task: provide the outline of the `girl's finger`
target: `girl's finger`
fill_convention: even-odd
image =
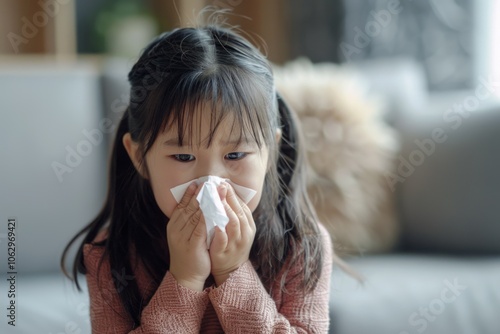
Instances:
[[[199,211],[199,204],[197,198],[196,200],[197,195],[201,189],[201,187],[197,187],[195,183],[192,183],[188,188],[181,201],[178,205],[174,211],[170,220],[169,225],[173,225],[171,228],[175,226],[175,230],[181,231],[185,228],[191,217]]]
[[[195,212],[199,210],[199,203],[197,199],[197,196],[201,190],[202,186],[203,185],[199,185],[195,191],[193,195],[191,195],[191,197],[188,203],[185,207],[181,207],[182,211],[184,211],[185,214],[190,215],[194,214]]]
[[[224,183],[219,186],[219,193],[221,197],[222,203],[229,220],[228,224],[226,226],[226,233],[229,239],[239,239],[241,233],[240,226],[240,221],[238,216],[234,209],[233,209],[229,203],[229,188],[227,183]],[[234,203],[234,199],[230,201]]]
[[[185,238],[185,239],[190,240],[195,229],[197,229],[200,222],[203,218],[202,211],[199,209],[196,211],[191,215],[187,217],[186,218],[185,223],[181,229],[180,230],[180,231]]]
[[[182,208],[187,207],[193,196],[196,192],[198,187],[197,186],[195,182],[194,182],[190,184],[185,193],[181,199],[181,200],[177,206],[178,208]]]
[[[227,202],[236,214],[238,217],[240,221],[248,219],[242,205],[244,205],[244,203],[239,199],[234,190],[230,185],[226,183],[225,185],[227,188],[227,193],[226,200]]]
[[[253,215],[249,207],[244,203],[242,203],[242,206],[247,218],[246,222],[248,223],[240,228],[248,228],[252,231],[255,232],[256,228],[254,218],[253,220]]]
[[[206,227],[204,218],[202,214],[201,215],[201,210],[197,210],[199,211],[194,215],[192,217],[187,225],[186,232],[188,233],[190,230],[189,237],[188,241],[194,241],[197,239],[201,241],[202,241],[205,245],[207,236],[206,235]]]
[[[234,188],[229,185],[227,185],[228,190],[226,198],[228,203],[238,218],[239,222],[240,233],[243,233],[243,230],[249,227],[250,221],[253,222],[253,218],[250,210],[246,204],[235,194]]]
[[[226,249],[228,242],[228,237],[227,232],[218,227],[217,226],[214,231],[214,237],[210,245],[210,252],[214,254],[220,253],[224,251]]]

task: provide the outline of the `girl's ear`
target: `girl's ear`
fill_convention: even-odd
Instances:
[[[127,152],[129,157],[138,173],[144,178],[147,179],[146,173],[144,173],[142,159],[140,154],[139,145],[139,144],[134,141],[133,140],[129,131],[128,133],[125,133],[122,139],[123,144]]]
[[[282,130],[279,128],[276,129],[275,137],[276,143],[278,150],[279,150],[280,143],[282,136]],[[266,174],[268,172],[271,167],[271,159],[268,159]]]
[[[279,144],[280,141],[282,136],[282,131],[279,127],[278,129],[277,127],[275,137],[277,145],[278,144]]]

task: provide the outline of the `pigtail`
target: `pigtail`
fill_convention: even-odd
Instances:
[[[295,115],[277,92],[276,99],[281,137],[278,147],[278,155],[276,159],[276,170],[268,172],[268,179],[265,183],[266,190],[262,192],[264,196],[254,214],[254,218],[258,224],[255,240],[250,254],[252,262],[267,290],[271,293],[276,277],[283,272],[279,288],[284,292],[286,280],[291,268],[298,262],[304,271],[291,273],[302,276],[303,287],[305,291],[311,291],[315,287],[322,268],[322,245],[319,229],[315,212],[308,198],[306,186],[306,162],[304,158],[304,152],[299,124]]]
[[[128,278],[133,276],[133,271],[131,267],[131,241],[130,237],[131,221],[133,218],[131,209],[134,204],[130,194],[134,192],[134,183],[138,182],[138,175],[132,162],[123,144],[122,139],[125,134],[129,132],[130,116],[130,110],[128,107],[124,113],[120,122],[116,135],[111,156],[110,168],[108,200],[113,203],[110,217],[107,218],[113,221],[108,230],[109,235],[105,244],[105,253],[109,258],[110,267],[115,288],[125,309],[131,316],[134,323],[134,327],[140,325],[140,300],[138,299],[139,291],[136,280]],[[126,278],[124,282],[123,277]]]
[[[284,228],[285,242],[285,258],[291,255],[289,266],[298,261],[303,264],[304,272],[299,274],[303,275],[303,286],[306,291],[311,291],[316,285],[318,278],[321,274],[323,250],[321,240],[316,213],[309,199],[307,191],[307,179],[305,153],[298,120],[294,112],[290,109],[278,92],[276,95],[281,126],[282,136],[279,147],[279,153],[277,168],[280,184],[280,194],[278,198],[277,214]],[[281,281],[282,289],[286,280],[287,268],[285,268],[286,272]]]
[[[280,185],[281,191],[285,194],[289,192],[293,175],[297,165],[299,152],[297,147],[298,139],[297,141],[298,134],[292,114],[286,103],[278,93],[276,95],[280,120],[280,126],[282,133],[279,149],[279,155],[277,165],[278,174],[280,175]]]
[[[97,217],[76,234],[69,242],[65,248],[61,260],[61,266],[63,271],[68,278],[74,280],[79,291],[82,291],[78,281],[77,273],[86,274],[86,270],[83,259],[83,246],[87,243],[92,243],[100,231],[110,219],[117,189],[117,181],[123,173],[118,167],[123,165],[125,150],[121,142],[116,139],[121,138],[128,131],[127,110],[125,113],[118,127],[109,163],[108,190],[104,204]],[[85,236],[78,249],[72,271],[72,276],[69,275],[66,269],[65,264],[66,257],[68,252],[71,247],[83,234]],[[104,246],[105,240],[94,244],[98,246]]]
[[[135,280],[127,281],[126,287],[115,277],[125,272],[128,276],[132,271],[130,260],[130,247],[125,246],[129,242],[121,243],[114,243],[110,240],[129,240],[129,220],[127,216],[131,204],[129,193],[136,174],[135,169],[122,143],[122,138],[129,130],[129,112],[127,108],[120,122],[117,130],[109,162],[108,190],[104,205],[97,217],[74,236],[65,247],[61,260],[61,266],[63,271],[68,278],[74,281],[79,291],[82,291],[78,279],[78,273],[86,274],[86,270],[83,255],[83,245],[92,243],[98,234],[107,224],[112,219],[115,223],[109,225],[108,238],[93,245],[104,247],[104,254],[98,266],[99,271],[104,258],[109,257],[111,272],[118,273],[112,277],[115,287],[125,308],[129,314],[137,316],[133,318],[135,324],[139,324],[140,304],[138,300],[139,290]],[[83,235],[85,235],[79,246],[72,269],[72,277],[68,273],[64,265],[69,250],[76,241]],[[108,297],[109,294],[102,294]]]
[[[109,163],[108,186],[108,192],[103,206],[96,218],[77,233],[67,244],[63,252],[60,263],[62,270],[67,277],[75,282],[78,291],[82,291],[78,280],[78,273],[86,274],[86,270],[83,259],[83,247],[85,243],[91,243],[96,237],[99,232],[110,219],[117,187],[116,182],[119,177],[115,173],[119,171],[118,167],[123,159],[123,153],[126,153],[121,142],[115,139]],[[69,250],[75,242],[84,235],[85,237],[78,248],[70,275],[66,269],[65,263]],[[128,130],[127,112],[126,110],[117,130],[116,138],[121,138]],[[104,240],[94,245],[104,246]]]

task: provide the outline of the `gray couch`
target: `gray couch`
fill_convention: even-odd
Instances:
[[[6,273],[7,236],[6,222],[9,217],[17,218],[16,245],[16,327],[9,326],[5,320],[7,281],[0,280],[2,319],[0,333],[90,333],[87,293],[78,293],[59,271],[59,257],[68,239],[99,211],[105,193],[106,175],[106,156],[108,151],[110,126],[116,125],[127,92],[126,73],[131,63],[115,61],[100,63],[84,58],[77,62],[64,65],[29,60],[12,62],[2,61],[0,67],[0,106],[3,118],[0,124],[0,145],[2,190],[0,194],[0,253],[2,278]],[[336,268],[332,274],[331,307],[331,333],[382,334],[422,333],[435,334],[500,334],[500,257],[499,226],[500,153],[495,145],[500,139],[500,110],[492,100],[484,101],[458,129],[446,132],[450,137],[442,143],[396,188],[403,231],[400,247],[390,254],[366,255],[348,260],[349,264],[367,280],[362,285]],[[391,78],[387,78],[385,64],[359,64],[375,91],[389,98],[391,109],[387,120],[401,130],[403,147],[400,156],[409,157],[416,149],[415,138],[427,139],[436,127],[450,127],[437,115],[455,102],[463,101],[474,92],[428,95],[418,65],[402,61],[397,67],[391,62]]]
[[[100,68],[90,60],[57,64],[37,58],[22,58],[9,58],[0,60],[0,107],[2,118],[0,125],[1,184],[0,197],[0,266],[1,270],[0,291],[0,302],[1,310],[0,333],[79,333],[89,333],[88,298],[85,294],[76,294],[75,290],[63,276],[59,268],[60,255],[67,241],[98,212],[105,194],[106,145],[96,137],[93,145],[84,134],[95,129],[103,115]],[[5,278],[7,270],[7,220],[12,217],[16,218],[15,299],[8,298],[6,290],[11,288]],[[15,327],[8,324],[6,304],[15,301]]]
[[[389,108],[387,120],[399,130],[401,145],[395,173],[398,177],[395,186],[397,205],[402,231],[399,247],[389,254],[367,255],[349,259],[351,267],[366,278],[363,285],[338,270],[333,272],[331,299],[331,332],[341,334],[411,334],[415,333],[440,334],[500,334],[500,173],[500,106],[493,93],[486,98],[487,89],[480,82],[471,90],[457,92],[427,93],[422,69],[412,61],[393,59],[355,64],[366,77],[373,93],[386,96]],[[449,109],[463,109],[464,114],[452,114]],[[495,91],[500,97],[500,86]]]

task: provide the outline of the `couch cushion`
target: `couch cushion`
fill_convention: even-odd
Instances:
[[[7,306],[2,302],[2,320],[0,324],[0,333],[51,333],[55,334],[66,333],[90,333],[89,300],[84,276],[81,280],[83,292],[77,292],[75,286],[60,273],[55,272],[47,274],[38,273],[31,275],[19,275],[16,284],[17,293],[16,300],[16,327],[7,324],[9,318],[5,318]],[[6,276],[2,275],[0,291],[5,292]]]
[[[500,289],[498,285],[500,274],[500,257],[462,258],[397,254],[399,255],[369,256],[348,261],[352,267],[366,278],[364,286],[337,269],[333,271],[330,302],[331,322],[330,333],[349,334],[409,334],[425,332],[427,334],[498,334],[500,330],[500,321],[498,315],[498,307],[500,303]]]

